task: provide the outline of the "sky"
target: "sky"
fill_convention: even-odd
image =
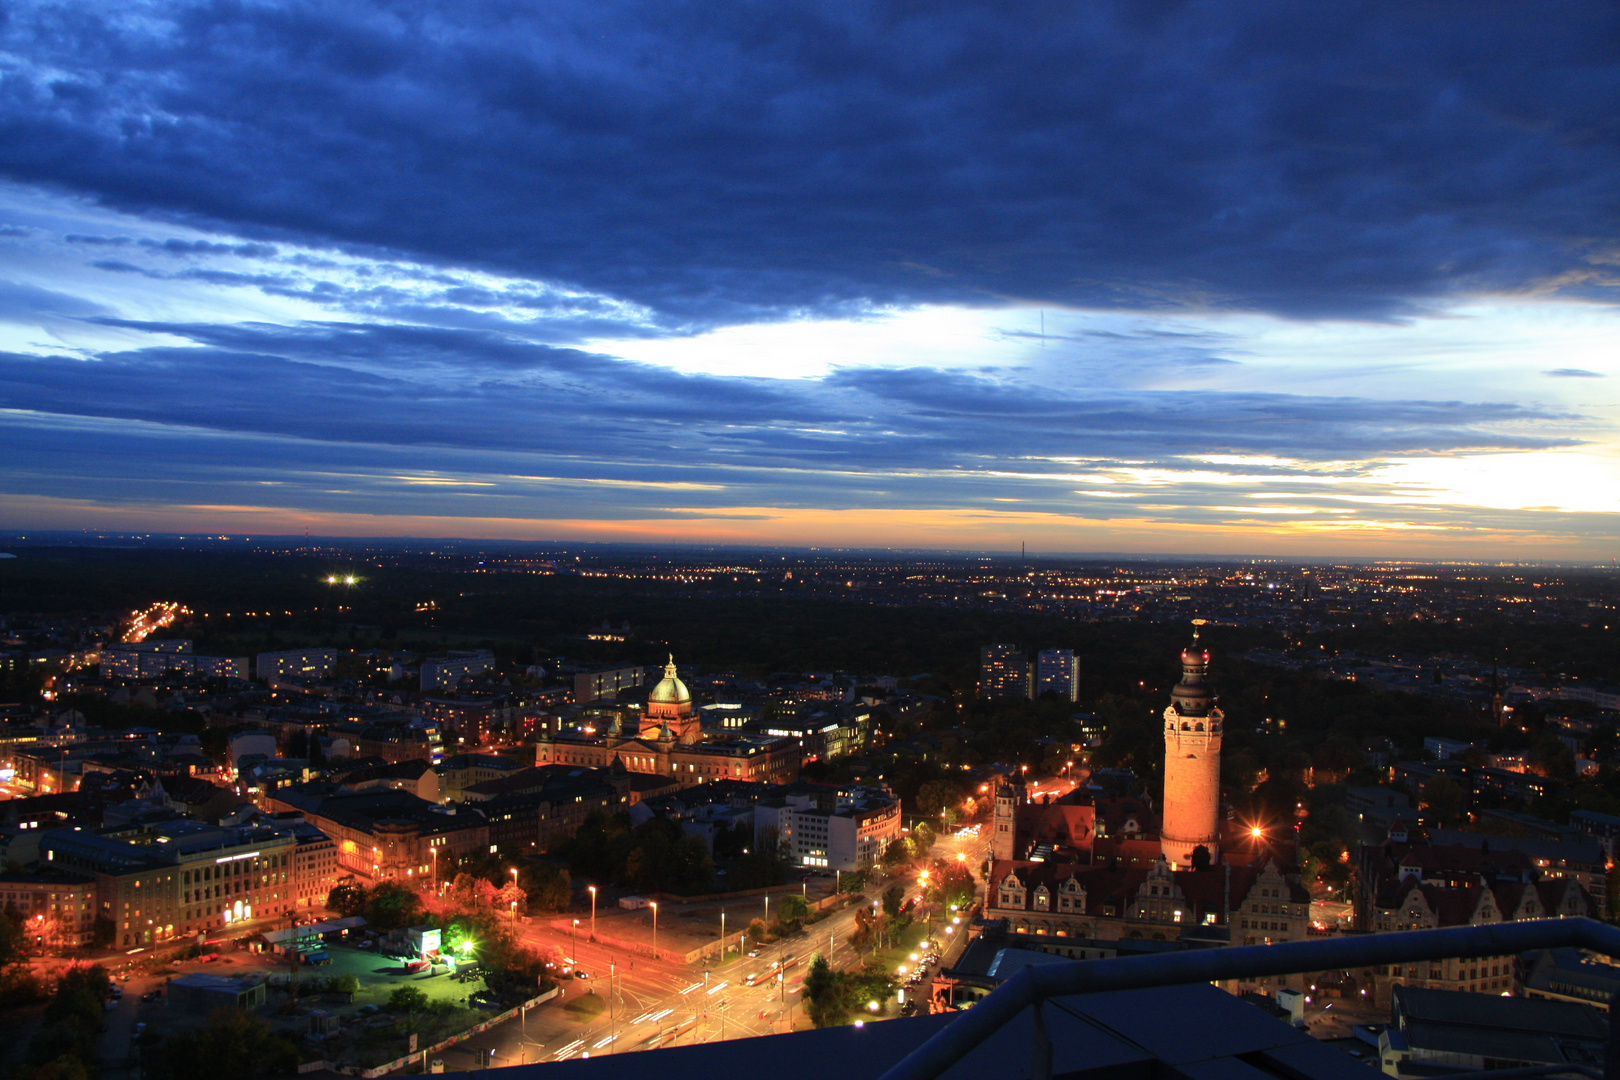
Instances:
[[[12,2],[0,7],[0,529],[404,536],[998,550],[1610,561],[1620,550],[1620,10],[1607,3],[800,2],[302,3]]]

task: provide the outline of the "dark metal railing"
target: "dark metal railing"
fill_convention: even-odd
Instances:
[[[1154,987],[1407,963],[1453,957],[1470,958],[1509,955],[1540,949],[1578,946],[1620,959],[1620,929],[1584,917],[1522,921],[1475,926],[1351,936],[1268,945],[1244,946],[1036,966],[1021,970],[884,1073],[879,1080],[934,1080],[1026,1009],[1034,1006],[1033,1078],[1051,1080],[1051,1050],[1041,1005],[1049,998]],[[1613,1025],[1605,1073],[1609,1080],[1620,1080],[1620,1064]]]

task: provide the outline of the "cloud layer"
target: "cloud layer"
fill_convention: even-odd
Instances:
[[[1451,293],[1540,290],[1611,296],[1620,193],[1620,142],[1615,137],[1620,11],[1599,2],[1560,5],[1556,18],[1525,4],[1021,4],[563,2],[538,8],[457,0],[457,4],[165,3],[98,9],[79,4],[17,3],[0,26],[0,175],[86,194],[117,208],[261,236],[405,252],[415,258],[570,284],[644,305],[671,322],[703,326],[888,304],[1029,302],[1143,308],[1209,305],[1306,315],[1392,316]]]
[[[1001,543],[1038,534],[1046,547],[1337,551],[1349,537],[1433,536],[1461,549],[1607,551],[1620,483],[1613,349],[1620,249],[1620,10],[1597,2],[1560,5],[1555,19],[1524,4],[855,3],[326,4],[240,0],[105,7],[24,1],[0,11],[0,511],[17,523],[246,521],[258,532],[310,516],[362,530],[714,537],[792,542]]]

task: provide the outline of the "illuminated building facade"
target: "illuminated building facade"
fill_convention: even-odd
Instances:
[[[1175,869],[1194,865],[1194,852],[1201,846],[1211,863],[1219,861],[1220,758],[1224,717],[1205,678],[1209,664],[1209,653],[1200,646],[1196,625],[1192,644],[1181,653],[1182,678],[1172,690],[1172,701],[1164,712],[1165,732],[1164,808],[1160,837],[1163,853]]]
[[[294,854],[298,842],[292,829],[264,826],[228,828],[181,820],[129,839],[104,836],[78,828],[50,830],[40,839],[41,864],[87,872],[97,879],[96,916],[110,923],[113,944],[119,947],[142,947],[181,937],[214,932],[233,925],[285,915],[293,911],[296,892]]]
[[[618,762],[628,771],[672,777],[682,787],[722,779],[783,783],[796,779],[801,760],[801,750],[795,739],[762,735],[735,735],[719,739],[707,739],[687,688],[679,678],[671,656],[662,680],[650,691],[647,708],[634,735],[624,734],[618,723],[605,734],[543,733],[535,742],[535,765],[561,764],[606,767]]]
[[[86,947],[92,944],[97,905],[97,884],[94,875],[72,871],[55,869],[49,871],[0,873],[0,908],[17,920],[26,936],[32,941],[45,948],[71,948]]]

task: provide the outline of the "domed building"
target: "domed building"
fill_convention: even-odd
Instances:
[[[654,685],[636,731],[632,735],[616,726],[606,732],[542,732],[535,741],[536,765],[554,764],[603,767],[617,763],[629,772],[662,776],[680,788],[724,779],[768,783],[786,783],[796,779],[802,757],[798,740],[777,736],[738,733],[725,738],[706,737],[688,687],[680,680],[672,654],[665,665],[662,679]]]
[[[678,676],[676,665],[671,654],[664,669],[664,676],[651,690],[639,733],[644,737],[663,737],[663,729],[667,728],[677,743],[692,744],[702,739],[701,722],[694,709],[690,693]]]

